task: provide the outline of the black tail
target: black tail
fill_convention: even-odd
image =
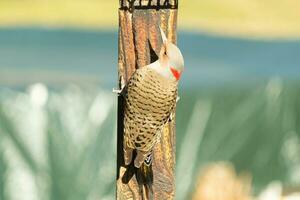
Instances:
[[[152,161],[152,154],[150,154],[143,163],[140,168],[137,169],[136,177],[138,182],[141,194],[144,200],[146,198],[147,200],[150,199],[150,200],[153,199],[153,191],[152,187],[153,183],[153,178]]]

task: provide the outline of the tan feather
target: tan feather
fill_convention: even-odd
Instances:
[[[128,149],[136,149],[138,154],[135,164],[138,168],[142,164],[143,160],[149,153],[160,138],[162,127],[168,122],[171,112],[175,109],[177,94],[177,82],[166,78],[162,76],[152,69],[146,66],[137,70],[130,79],[127,86],[127,91],[125,97],[125,108],[124,131],[124,151],[126,159],[124,163],[129,164],[131,161],[132,155],[128,155],[133,152]]]

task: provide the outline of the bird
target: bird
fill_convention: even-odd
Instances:
[[[162,44],[158,58],[158,60],[146,66],[137,69],[131,77],[123,90],[125,102],[124,109],[124,136],[123,143],[124,159],[125,165],[129,165],[133,159],[133,152],[136,151],[136,156],[134,159],[134,165],[136,168],[140,168],[144,162],[148,166],[152,164],[152,151],[156,143],[158,143],[160,139],[164,125],[169,121],[172,114],[175,110],[176,106],[178,90],[178,83],[184,70],[184,59],[180,50],[175,44],[168,40],[163,30],[159,27],[162,39]]]

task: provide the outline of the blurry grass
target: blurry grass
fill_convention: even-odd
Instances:
[[[114,161],[111,157],[105,155],[112,155],[112,149],[108,149],[108,145],[103,145],[105,140],[108,144],[112,142],[111,135],[114,131],[114,115],[109,115],[104,123],[104,127],[101,128],[101,132],[97,133],[95,138],[89,142],[89,145],[85,147],[82,151],[78,151],[78,147],[72,142],[71,135],[64,133],[67,131],[61,123],[57,121],[58,116],[50,116],[50,121],[52,121],[48,129],[48,147],[49,165],[50,171],[49,176],[51,180],[51,199],[79,200],[88,199],[92,190],[96,190],[103,197],[108,194],[112,194],[111,188],[114,188],[113,181],[114,183],[114,177],[109,177],[110,179],[104,176],[100,177],[98,174],[101,166],[104,170],[107,167],[114,169]],[[109,150],[110,152],[105,152]]]
[[[6,199],[5,190],[5,186],[6,178],[5,176],[7,168],[6,164],[4,160],[3,151],[1,146],[1,142],[0,144],[0,150],[1,148],[0,153],[0,198],[1,200],[5,200]]]
[[[283,148],[287,134],[294,133],[299,139],[300,101],[299,84],[288,84],[279,79],[272,79],[267,84],[248,88],[232,89],[226,88],[212,89],[190,90],[181,91],[181,99],[178,106],[177,117],[177,166],[176,170],[177,178],[177,199],[186,199],[191,196],[196,179],[200,169],[208,163],[225,160],[231,162],[239,172],[246,171],[253,175],[254,188],[256,192],[274,180],[279,180],[286,184],[290,184],[289,176],[292,168],[288,159],[289,155],[283,154]],[[46,135],[44,148],[46,152],[47,161],[45,165],[41,165],[32,157],[31,142],[24,142],[34,140],[34,134],[27,138],[22,137],[26,130],[17,129],[20,125],[8,114],[6,105],[18,107],[18,99],[23,105],[31,106],[30,98],[28,103],[19,97],[20,93],[24,96],[29,94],[16,91],[13,95],[0,95],[2,112],[0,118],[0,137],[6,137],[6,147],[11,145],[18,150],[18,154],[34,173],[32,178],[36,180],[36,187],[44,197],[37,195],[41,199],[64,199],[68,200],[95,199],[114,199],[116,150],[116,105],[112,103],[112,96],[96,89],[88,89],[72,87],[62,92],[50,91],[47,106],[39,108],[32,107],[29,113],[21,118],[25,122],[30,121],[30,116],[39,109],[44,110],[47,117]],[[10,175],[11,171],[7,173],[6,162],[17,158],[7,156],[0,147],[0,195],[4,194],[4,186],[10,179],[4,178]],[[299,155],[296,151],[293,155]]]
[[[28,148],[25,144],[21,137],[19,137],[17,132],[15,128],[18,125],[13,124],[13,121],[8,118],[4,113],[3,108],[2,109],[0,105],[0,125],[2,132],[2,134],[5,134],[9,140],[13,143],[15,148],[17,149],[21,156],[24,160],[28,166],[32,171],[33,172],[38,172],[38,168],[36,163],[33,158]]]
[[[194,171],[197,167],[197,162],[195,162],[198,156],[197,153],[199,148],[202,143],[202,139],[206,128],[206,126],[211,114],[211,103],[208,101],[198,100],[195,105],[193,110],[193,114],[188,124],[187,131],[186,129],[184,138],[180,141],[181,145],[181,150],[178,156],[178,162],[176,170],[177,170],[176,178],[181,181],[177,181],[176,199],[186,199],[186,194],[192,186],[193,180],[194,178],[193,173],[185,173],[188,171]],[[186,163],[190,163],[187,167]]]
[[[180,182],[188,177],[197,177],[199,170],[208,163],[226,160],[232,162],[239,172],[247,171],[253,175],[254,189],[256,193],[272,180],[279,180],[284,183],[289,184],[291,180],[287,178],[292,166],[288,164],[288,155],[283,154],[283,146],[289,132],[296,132],[299,139],[299,116],[300,110],[296,108],[299,106],[299,87],[292,84],[283,84],[282,80],[278,79],[272,79],[267,85],[244,89],[229,89],[227,88],[209,91],[203,90],[199,93],[195,91],[187,91],[181,95],[190,102],[179,102],[177,120],[177,149],[178,163],[177,174],[182,175],[178,180],[177,185],[183,186],[190,183]],[[209,119],[205,125],[201,125],[201,116],[198,120],[197,129],[188,132],[191,125],[186,122],[194,120],[191,114],[196,111],[193,106],[186,107],[187,104],[195,104],[199,98],[203,101],[202,106],[205,107],[206,102],[210,102],[212,107]],[[187,146],[184,141],[189,137],[190,132],[196,132],[201,135],[201,126],[205,126],[203,136],[192,136],[193,140],[190,139]],[[179,194],[181,196],[190,195],[192,194]],[[195,149],[195,143],[200,147]],[[196,160],[192,155],[197,154]],[[202,115],[205,115],[205,111],[202,111]],[[181,154],[186,151],[185,155]],[[184,160],[184,163],[179,163]],[[184,187],[178,190],[183,190]]]
[[[179,20],[179,27],[196,31],[202,31],[235,36],[273,38],[300,38],[300,14],[299,9],[300,5],[300,1],[290,0],[283,1],[277,0],[229,0],[225,1],[213,0],[187,0],[180,1]],[[4,0],[0,2],[0,25],[3,26],[29,25],[63,27],[96,28],[117,28],[118,22],[118,1],[109,1],[101,0],[97,1],[91,0],[53,0],[49,1],[35,0],[36,1],[28,0],[21,1],[13,0]]]
[[[116,122],[115,124],[116,113],[111,114],[113,102],[109,96],[103,92],[97,94],[95,89],[93,93],[90,89],[84,91],[75,87],[71,88],[61,93],[51,93],[47,107],[36,107],[28,95],[20,92],[14,92],[10,96],[5,92],[0,94],[1,103],[0,106],[0,137],[7,137],[6,146],[13,149],[17,149],[19,156],[13,157],[5,157],[6,160],[16,160],[20,155],[21,161],[29,168],[31,172],[28,176],[33,176],[31,181],[35,182],[37,188],[30,194],[38,199],[57,200],[57,199],[72,200],[97,199],[113,199],[115,175],[114,176],[116,155],[115,139],[112,135],[116,130]],[[31,123],[32,117],[36,112],[40,114],[45,112],[47,116],[47,124],[45,133],[41,132],[36,135],[29,135],[29,137],[24,137],[26,130],[19,130],[19,125],[11,112],[23,108],[19,104],[28,106],[31,111],[25,115],[21,121],[27,123]],[[45,141],[38,141],[38,143],[45,143],[43,147],[47,154],[42,158],[46,160],[45,164],[39,160],[36,160],[37,156],[34,153],[32,145],[36,145],[36,138],[39,135],[46,135]],[[17,180],[6,179],[4,175],[6,167],[6,162],[2,166],[4,149],[0,147],[0,196],[4,187],[1,186]],[[98,109],[97,119],[93,118],[94,111]],[[108,101],[105,109],[99,110],[103,104]],[[42,123],[38,119],[32,123]],[[24,184],[22,190],[28,190]],[[8,105],[16,108],[12,109],[8,108]],[[99,101],[99,96],[104,99]],[[15,173],[12,169],[9,173]],[[15,191],[19,190],[19,188],[14,188]],[[9,199],[3,197],[1,200]],[[19,96],[26,96],[23,99]],[[98,120],[103,117],[105,120]],[[18,115],[23,115],[21,111]],[[78,130],[73,132],[73,128]],[[24,200],[29,199],[24,196]],[[23,173],[27,173],[25,169]]]

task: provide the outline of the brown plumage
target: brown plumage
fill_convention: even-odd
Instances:
[[[132,152],[134,149],[138,152],[134,162],[136,167],[140,167],[146,158],[150,153],[155,144],[159,141],[163,126],[168,122],[170,115],[174,110],[176,105],[177,91],[177,81],[168,79],[149,67],[146,66],[142,68],[137,69],[129,81],[126,88],[125,101],[124,137],[124,156],[126,165],[130,164],[132,160]]]

